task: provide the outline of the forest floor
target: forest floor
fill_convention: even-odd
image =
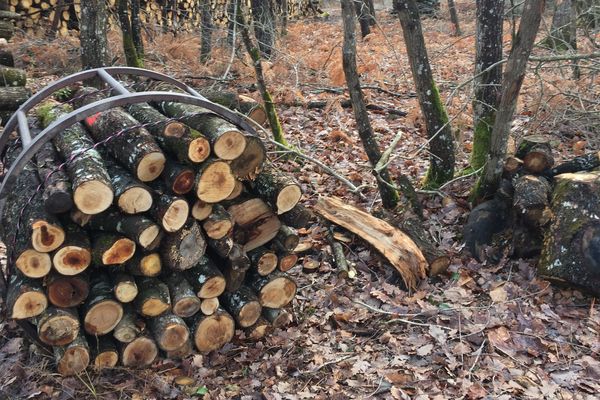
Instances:
[[[244,339],[241,332],[222,350],[206,355],[194,355],[181,362],[160,359],[148,370],[117,369],[64,379],[54,372],[53,360],[19,337],[15,324],[9,320],[0,321],[0,398],[63,399],[163,399],[196,398],[336,399],[357,398],[425,399],[469,398],[594,399],[600,392],[600,308],[594,299],[574,289],[557,287],[536,276],[535,260],[503,259],[495,265],[477,263],[462,247],[461,230],[469,211],[468,195],[475,179],[471,177],[456,181],[437,192],[420,193],[428,231],[453,261],[446,273],[422,283],[416,292],[408,294],[392,267],[360,239],[347,233],[346,254],[358,272],[353,280],[339,280],[324,238],[324,229],[316,224],[301,232],[303,240],[311,243],[321,265],[316,273],[303,273],[300,264],[293,271],[300,288],[292,306],[295,318],[290,326],[256,342]],[[278,41],[273,61],[266,64],[267,81],[274,93],[288,141],[304,153],[322,161],[358,186],[365,185],[362,198],[314,164],[273,151],[270,156],[283,168],[293,173],[304,187],[304,203],[311,206],[320,195],[335,195],[370,211],[381,207],[374,180],[356,131],[352,111],[341,106],[345,84],[341,60],[342,37],[339,10],[331,10],[329,19],[311,19],[290,23],[288,35]],[[359,43],[359,66],[368,101],[385,109],[369,113],[382,150],[401,130],[404,135],[390,164],[391,175],[407,174],[417,186],[427,167],[424,129],[414,92],[399,22],[385,10],[379,10],[379,28]],[[559,160],[599,147],[597,102],[600,86],[594,82],[593,69],[584,69],[581,80],[572,80],[569,66],[533,63],[526,78],[514,126],[514,138],[533,133],[550,134]],[[425,19],[424,29],[431,62],[443,99],[447,100],[458,147],[458,170],[467,167],[472,135],[471,86],[474,54],[475,2],[457,0],[464,36],[455,38],[445,10],[439,19]],[[219,41],[207,66],[198,63],[199,43],[197,36],[148,34],[145,67],[169,73],[194,86],[210,85],[227,70],[232,51]],[[78,71],[78,42],[76,37],[52,40],[19,37],[11,45],[32,78],[30,84],[35,91],[56,78]],[[257,98],[251,64],[236,57],[230,69],[228,86]],[[580,39],[579,52],[593,52],[592,39]],[[111,33],[112,54],[119,58],[119,35]],[[313,100],[326,100],[325,109],[309,109],[304,105]],[[174,381],[177,376],[189,376],[195,384],[179,387]],[[510,48],[511,24],[506,21],[505,50]],[[536,56],[548,53],[537,47]]]

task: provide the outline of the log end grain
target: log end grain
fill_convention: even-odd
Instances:
[[[196,200],[192,208],[191,213],[192,217],[199,221],[203,221],[211,215],[212,211],[212,204],[204,202],[200,200]]]
[[[87,269],[91,262],[91,254],[90,249],[84,248],[77,246],[66,246],[59,249],[53,256],[53,263],[56,270],[63,275],[71,276],[72,275],[76,275]]]
[[[87,312],[84,318],[84,328],[87,333],[91,335],[103,335],[108,333],[113,330],[120,321],[123,315],[123,310],[122,306],[119,302],[112,300],[104,300],[92,306]]]
[[[200,321],[194,333],[194,344],[199,351],[204,353],[219,349],[231,340],[235,332],[235,324],[233,319],[227,312],[219,312],[209,316],[207,316]]]
[[[183,318],[187,318],[192,316],[196,314],[201,308],[202,300],[195,296],[193,297],[189,297],[183,298],[173,304],[173,312],[174,314]]]
[[[78,209],[85,214],[91,215],[100,213],[106,210],[112,204],[114,196],[113,189],[104,182],[92,180],[83,183],[74,189],[73,198],[74,202]]]
[[[49,302],[55,306],[65,308],[74,307],[82,303],[87,298],[89,291],[89,285],[86,279],[80,275],[70,277],[57,275],[50,281],[46,283]]]
[[[298,255],[294,253],[288,253],[280,255],[279,256],[279,262],[278,266],[280,271],[284,272],[288,271],[293,268],[296,264],[298,260]]]
[[[210,142],[204,137],[198,137],[191,141],[188,147],[188,156],[189,160],[193,162],[198,163],[205,161],[209,156],[211,152]]]
[[[21,253],[18,257],[15,263],[16,267],[26,276],[32,278],[40,278],[48,275],[52,267],[52,261],[50,257],[47,253],[42,253],[32,249],[28,249]]]
[[[85,370],[89,364],[90,360],[90,356],[88,348],[83,345],[74,345],[67,348],[62,356],[57,363],[57,371],[63,376],[77,375]]]
[[[119,209],[128,214],[136,214],[146,212],[152,207],[153,201],[151,193],[145,188],[136,186],[128,189],[119,196],[117,203]]]
[[[234,190],[236,180],[231,171],[229,164],[223,161],[215,161],[202,170],[197,178],[198,182],[196,192],[197,197],[201,200],[208,203],[217,203],[227,198]]]
[[[150,365],[154,360],[158,354],[158,349],[155,342],[152,339],[142,336],[135,339],[123,347],[122,356],[122,362],[125,367],[144,367]]]
[[[205,315],[212,315],[218,310],[220,303],[218,297],[213,297],[215,298],[211,298],[203,299],[201,304],[200,311]]]
[[[195,173],[191,170],[186,170],[181,173],[176,177],[174,183],[173,181],[171,185],[172,191],[176,194],[180,195],[188,193],[193,187],[195,179]]]
[[[27,292],[18,297],[12,308],[11,318],[16,319],[25,319],[34,317],[41,314],[48,306],[48,300],[44,293],[40,292]]]
[[[200,299],[208,299],[217,297],[222,294],[225,290],[226,284],[227,283],[224,277],[219,275],[210,277],[203,285],[197,295]]]
[[[157,225],[150,225],[145,229],[141,232],[138,238],[138,243],[144,248],[150,247],[161,233],[161,228]]]
[[[112,368],[116,366],[119,360],[119,356],[117,351],[104,351],[96,356],[94,360],[94,367],[98,369]]]
[[[137,167],[136,176],[140,181],[145,182],[149,182],[154,180],[158,178],[164,169],[166,160],[165,155],[161,152],[152,152],[143,156]]]
[[[239,157],[245,149],[246,145],[246,139],[242,132],[236,129],[234,130],[227,131],[220,135],[213,145],[213,153],[219,158],[225,160],[233,160]]]
[[[261,290],[258,296],[262,306],[272,308],[281,308],[288,304],[295,296],[297,287],[294,281],[284,276],[280,276],[268,282]]]
[[[121,264],[132,258],[134,254],[136,249],[136,245],[131,239],[121,238],[114,242],[114,243],[108,250],[103,253],[102,258],[102,263],[105,265],[116,265]]]
[[[189,206],[186,200],[181,199],[177,199],[170,204],[163,217],[161,223],[164,229],[168,232],[175,232],[182,228],[186,222],[188,217],[189,211]]]
[[[72,312],[62,309],[50,308],[44,312],[37,322],[37,330],[39,339],[44,343],[53,346],[64,346],[74,341],[78,336],[80,329],[80,323],[76,314]]]
[[[239,325],[243,328],[249,327],[255,324],[261,315],[262,307],[258,301],[250,301],[243,305],[238,314],[238,321]]]
[[[65,241],[65,233],[62,227],[43,221],[37,221],[32,224],[32,234],[31,239],[33,247],[36,251],[47,253],[56,250]]]
[[[145,316],[149,317],[153,317],[158,316],[162,314],[170,309],[170,304],[164,302],[160,299],[156,298],[150,298],[144,301],[140,308],[140,313]]]
[[[277,197],[276,202],[277,214],[281,214],[289,211],[297,205],[300,200],[302,193],[300,188],[297,184],[293,184],[284,187],[279,193]]]

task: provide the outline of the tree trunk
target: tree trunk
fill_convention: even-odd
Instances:
[[[360,85],[359,77],[356,64],[356,43],[354,21],[352,10],[352,0],[341,0],[344,31],[343,58],[343,66],[347,84],[349,91],[354,112],[358,132],[363,146],[372,166],[375,166],[381,157],[381,154],[372,129],[369,119]],[[385,167],[379,174],[377,182],[384,207],[389,208],[393,208],[398,200],[398,195],[395,189],[390,186],[391,180],[388,172]]]
[[[89,295],[81,310],[83,316],[84,328],[87,333],[91,335],[103,335],[108,333],[114,329],[121,319],[123,315],[123,309],[121,303],[115,300],[113,292],[113,287],[107,275],[103,273],[98,273],[91,278]]]
[[[577,13],[572,0],[563,0],[555,5],[550,34],[545,40],[545,44],[549,46],[556,51],[561,52],[577,50],[576,38],[577,18]]]
[[[197,296],[202,299],[218,297],[224,292],[226,285],[226,281],[223,275],[215,263],[208,257],[204,256],[194,267],[185,271],[184,274],[187,280],[193,288]]]
[[[137,282],[139,293],[134,302],[137,312],[146,317],[156,317],[170,310],[171,308],[170,293],[167,285],[156,278],[144,277],[138,277]]]
[[[87,274],[80,274],[73,276],[64,276],[54,272],[45,279],[45,283],[48,299],[50,303],[57,307],[66,308],[75,307],[83,303],[88,296],[89,290],[89,280]]]
[[[80,37],[82,53],[82,69],[90,69],[108,66],[109,62],[107,38],[108,24],[109,19],[107,13],[105,0],[90,0],[82,2],[81,7],[80,24]]]
[[[228,0],[227,5],[227,18],[228,22],[227,27],[227,43],[230,47],[234,46],[238,30],[236,25],[238,17],[237,14],[240,10],[240,5],[239,7],[240,0]]]
[[[241,286],[236,292],[224,293],[221,297],[221,302],[223,306],[233,317],[238,325],[242,328],[246,328],[252,326],[258,319],[261,315],[262,308],[255,293],[249,288],[245,286]]]
[[[254,24],[254,32],[260,50],[261,56],[267,59],[271,57],[275,42],[275,34],[276,30],[274,13],[272,7],[272,3],[268,0],[251,0],[252,13]]]
[[[358,18],[359,23],[361,30],[361,35],[364,39],[370,32],[369,12],[368,4],[366,4],[366,0],[352,0],[354,4],[355,11]]]
[[[183,228],[174,233],[166,234],[161,244],[161,253],[163,262],[172,270],[181,271],[191,268],[196,265],[204,254],[206,249],[206,242],[199,226],[193,219],[189,219]]]
[[[516,152],[515,156],[523,161],[523,167],[529,172],[533,174],[539,174],[551,168],[554,164],[554,159],[552,153],[552,149],[548,139],[547,139],[542,136],[533,135],[524,137]]]
[[[123,49],[126,59],[127,66],[141,68],[143,67],[143,62],[140,55],[138,55],[134,42],[132,30],[132,26],[129,15],[129,6],[130,0],[117,0],[117,12],[122,34]]]
[[[491,142],[490,155],[477,188],[475,190],[475,197],[485,197],[490,196],[497,190],[502,176],[504,159],[506,158],[507,144],[510,133],[510,129],[517,103],[519,93],[525,75],[527,63],[532,49],[541,19],[545,4],[545,0],[527,0],[525,6],[518,33],[509,57],[503,79],[501,99],[494,123]]]
[[[454,26],[455,30],[455,36],[462,36],[462,32],[460,26],[458,15],[454,1],[455,0],[448,0],[448,6],[451,20]]]
[[[174,314],[180,317],[185,318],[191,317],[199,311],[201,306],[201,301],[194,291],[191,285],[184,277],[179,274],[174,273],[165,278],[164,281],[167,284],[171,298],[172,309]]]
[[[201,37],[200,60],[204,64],[210,57],[212,45],[212,32],[214,28],[213,25],[211,10],[210,8],[211,4],[210,0],[200,0],[201,26]]]
[[[140,0],[131,0],[131,18],[132,38],[135,49],[138,57],[143,60],[144,54],[144,48],[142,34],[142,29],[140,17]]]
[[[235,332],[235,324],[233,318],[225,311],[220,309],[212,315],[208,316],[199,313],[190,319],[189,325],[193,333],[193,341],[198,351],[205,353],[221,348],[232,339]]]
[[[434,81],[428,57],[418,12],[415,0],[398,0],[398,13],[402,27],[403,33],[417,94],[427,130],[427,135],[429,140],[430,164],[424,183],[425,187],[436,188],[453,178],[455,161],[454,148],[454,142],[447,114],[436,85]]]

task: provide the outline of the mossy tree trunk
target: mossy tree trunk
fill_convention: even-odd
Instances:
[[[142,29],[140,17],[140,0],[131,0],[131,20],[132,34],[132,38],[137,55],[141,60],[144,56],[144,48],[142,34]]]
[[[430,155],[430,165],[423,185],[428,188],[436,188],[453,178],[455,161],[453,137],[445,108],[441,100],[439,92],[435,83],[429,62],[417,6],[414,0],[397,0],[398,13],[402,28],[412,73],[421,110],[426,124]]]
[[[131,67],[136,67],[140,68],[143,67],[143,62],[140,56],[137,52],[134,40],[132,25],[129,15],[129,0],[118,0],[117,5],[117,12],[122,33],[123,47],[127,65]]]

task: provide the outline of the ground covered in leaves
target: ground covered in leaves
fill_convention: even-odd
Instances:
[[[474,179],[467,177],[434,192],[420,192],[427,228],[439,246],[453,258],[448,271],[423,283],[415,293],[408,293],[391,267],[359,239],[345,232],[345,253],[358,272],[353,280],[339,280],[324,236],[326,231],[317,224],[301,232],[303,241],[314,249],[306,254],[321,261],[316,273],[302,273],[302,259],[293,271],[300,288],[293,304],[294,322],[259,342],[245,339],[242,332],[220,352],[192,356],[182,362],[160,359],[149,370],[118,369],[64,378],[55,373],[52,359],[21,338],[13,321],[0,321],[0,398],[65,399],[171,399],[198,398],[335,399],[358,398],[421,399],[471,398],[593,399],[600,393],[600,310],[594,299],[574,289],[556,287],[536,277],[535,260],[503,260],[494,265],[476,263],[463,249],[460,232],[469,210],[467,198]],[[266,64],[267,81],[275,96],[288,141],[303,153],[326,163],[360,190],[356,192],[311,162],[273,150],[270,156],[300,180],[309,206],[321,195],[336,195],[370,211],[380,206],[374,181],[357,135],[351,109],[342,107],[344,79],[341,62],[341,22],[336,8],[328,20],[312,19],[291,23],[288,35],[280,40],[273,60]],[[407,174],[417,186],[427,167],[424,129],[414,92],[399,23],[387,10],[379,10],[379,27],[359,44],[359,65],[368,101],[381,107],[369,114],[382,149],[402,130],[403,137],[390,164],[391,175]],[[587,69],[579,81],[572,80],[569,65],[533,64],[527,77],[514,126],[514,138],[533,132],[551,135],[559,160],[598,147],[596,127],[598,88]],[[474,3],[457,1],[465,35],[455,38],[444,9],[439,18],[423,21],[429,52],[442,97],[446,99],[458,145],[459,169],[467,166],[471,136],[471,81],[474,53]],[[146,67],[170,73],[195,86],[224,84],[213,78],[224,77],[225,85],[257,98],[251,66],[239,46],[235,54],[220,41],[208,65],[198,64],[199,38],[189,35],[174,37],[148,31]],[[77,37],[52,40],[19,37],[11,45],[23,66],[29,70],[34,91],[61,76],[78,71]],[[121,63],[118,34],[111,33],[115,63]],[[579,52],[593,51],[594,38],[581,38]],[[189,376],[191,385],[177,385],[175,377]],[[505,42],[509,50],[512,28],[507,20]],[[313,101],[325,101],[325,108],[307,108]],[[534,52],[542,56],[548,52],[539,48]]]

